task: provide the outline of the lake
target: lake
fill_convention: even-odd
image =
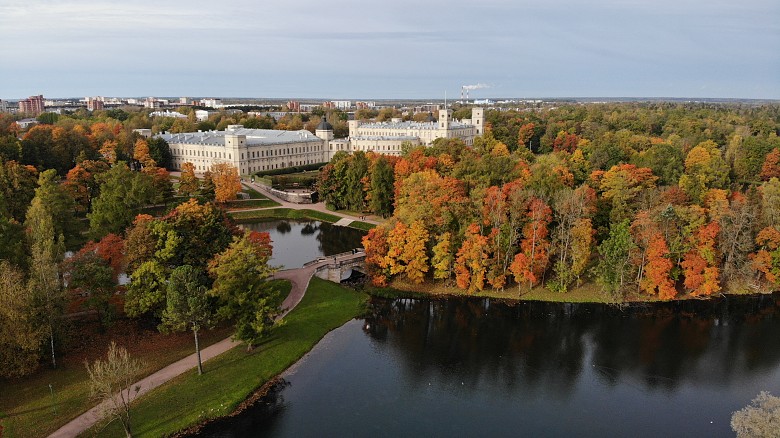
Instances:
[[[371,299],[367,318],[353,321],[329,333],[312,351],[283,376],[286,382],[262,401],[236,417],[210,426],[202,435],[215,437],[404,436],[733,436],[729,425],[731,413],[747,405],[762,389],[780,396],[780,294],[617,307],[597,304],[503,303],[487,299],[401,300]]]
[[[269,264],[276,266],[282,266],[286,268],[299,268],[305,263],[320,257],[349,251],[356,248],[362,247],[361,239],[366,232],[348,227],[337,226],[324,222],[312,220],[271,220],[258,222],[241,224],[243,228],[250,230],[268,232],[271,238],[273,247],[273,254]]]

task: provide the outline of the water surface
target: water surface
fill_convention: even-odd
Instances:
[[[273,247],[273,254],[270,264],[287,268],[299,268],[305,263],[324,255],[332,255],[362,247],[361,239],[365,232],[353,228],[337,226],[325,222],[310,220],[272,220],[241,224],[245,229],[269,232]]]
[[[780,295],[633,306],[622,308],[601,305],[541,303],[502,304],[485,299],[415,300],[372,299],[369,317],[351,322],[332,332],[284,377],[288,383],[284,388],[234,419],[211,426],[205,436],[233,437],[266,436],[282,437],[339,436],[731,436],[730,413],[747,405],[762,389],[780,396]]]

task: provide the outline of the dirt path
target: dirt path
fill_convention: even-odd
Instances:
[[[284,317],[301,302],[310,280],[316,269],[334,262],[333,257],[321,257],[317,261],[301,268],[279,271],[274,274],[273,278],[290,280],[292,286],[289,294],[282,304],[282,312],[277,319]],[[133,384],[132,387],[141,387],[136,398],[197,366],[196,354],[194,353],[161,369]],[[84,432],[100,420],[104,411],[104,404],[99,404],[63,426],[48,437],[53,438],[67,438],[74,437]],[[202,350],[201,354],[203,363],[227,351],[241,343],[227,338]],[[355,259],[363,256],[362,251],[354,254],[347,253],[337,257],[336,261],[340,262]]]

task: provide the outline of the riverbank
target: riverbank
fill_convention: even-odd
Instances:
[[[135,404],[132,412],[134,436],[166,436],[204,421],[228,415],[259,388],[293,364],[314,346],[326,333],[359,315],[363,309],[366,295],[314,277],[311,281],[302,301],[285,319],[285,323],[274,330],[272,334],[265,342],[249,352],[242,346],[232,349],[209,362],[204,368],[205,374],[199,377],[194,369],[148,393]],[[94,428],[83,435],[118,436],[122,434],[121,426],[115,422],[102,429]]]
[[[616,298],[604,292],[600,286],[594,282],[586,282],[579,286],[572,287],[566,292],[553,291],[543,286],[536,286],[531,289],[525,286],[521,288],[514,286],[501,290],[487,288],[483,290],[470,293],[457,287],[440,282],[427,282],[420,284],[416,284],[397,279],[392,281],[388,287],[381,288],[367,286],[364,291],[370,295],[388,298],[436,298],[459,297],[478,297],[491,298],[510,301],[533,301],[575,303],[592,303],[611,304],[664,302],[656,296],[635,292],[629,292],[625,296]],[[731,295],[746,295],[759,293],[759,291],[753,291],[744,286],[735,286],[727,293],[720,293],[714,296]],[[688,294],[679,294],[672,300],[707,299],[709,297],[699,297]]]

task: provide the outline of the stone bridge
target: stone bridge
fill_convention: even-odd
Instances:
[[[306,268],[311,266],[315,267],[314,275],[320,278],[337,283],[349,277],[353,269],[366,275],[365,254],[364,250],[362,248],[330,256],[324,256],[307,263],[302,267]]]

